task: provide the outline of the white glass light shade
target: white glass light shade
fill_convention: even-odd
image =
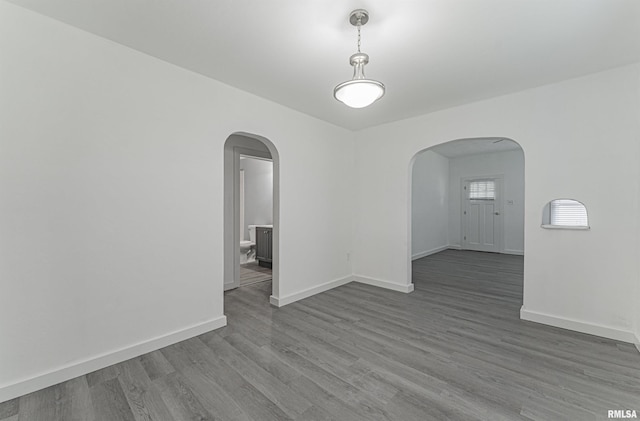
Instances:
[[[348,106],[354,108],[363,108],[368,106],[383,96],[385,92],[385,88],[382,83],[374,80],[364,79],[355,79],[339,84],[334,90],[334,97]]]

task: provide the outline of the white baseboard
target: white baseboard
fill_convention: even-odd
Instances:
[[[415,260],[432,255],[450,248],[447,244],[446,246],[437,247],[429,250],[412,255],[411,261]]]
[[[388,281],[377,279],[359,275],[353,275],[353,281],[365,284],[379,287],[405,293],[411,293],[414,289],[414,284],[400,284]]]
[[[217,318],[154,338],[116,350],[71,363],[55,369],[13,383],[0,386],[0,402],[6,401],[92,372],[127,360],[196,336],[222,327],[227,325],[226,315]]]
[[[542,313],[525,309],[523,305],[520,311],[520,318],[525,320],[562,328],[624,342],[631,343],[636,343],[636,337],[633,332],[627,331],[612,327],[575,320],[565,318]]]
[[[352,282],[353,279],[350,275],[345,277],[341,278],[313,287],[295,293],[280,297],[270,296],[270,303],[278,308],[294,302],[343,285]]]
[[[634,343],[638,351],[640,352],[640,334],[635,334],[635,339]]]
[[[238,282],[224,283],[224,291],[226,291],[237,288],[240,286],[239,280]]]
[[[518,255],[523,256],[524,254],[524,250],[508,249],[505,249],[499,253],[513,255]],[[462,246],[460,245],[450,245],[445,249],[459,250],[463,250]]]

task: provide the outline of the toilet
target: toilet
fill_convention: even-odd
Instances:
[[[255,261],[255,257],[256,225],[248,225],[249,233],[249,241],[244,240],[240,241],[240,264],[244,264],[249,263]]]

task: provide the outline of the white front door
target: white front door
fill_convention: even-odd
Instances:
[[[498,176],[489,178],[467,179],[463,180],[462,233],[462,249],[495,252],[502,252],[502,219],[500,203],[502,180]]]

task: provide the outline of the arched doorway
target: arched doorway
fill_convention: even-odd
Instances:
[[[524,254],[524,153],[518,142],[502,137],[486,137],[452,140],[417,152],[412,158],[409,165],[410,186],[409,190],[408,269],[410,282],[415,283],[420,261],[428,263],[429,256],[434,256],[431,260],[439,258],[495,261],[500,265],[503,260],[512,262],[517,270],[522,267],[522,258],[502,257],[508,255],[520,256]],[[522,300],[523,280],[517,288]]]
[[[273,219],[271,256],[272,264],[272,296],[278,296],[279,290],[279,201],[279,155],[276,147],[272,142],[261,136],[243,132],[235,132],[228,137],[224,145],[224,290],[240,287],[240,244],[241,222],[240,207],[240,156],[271,160],[273,164],[273,207],[272,211]]]

